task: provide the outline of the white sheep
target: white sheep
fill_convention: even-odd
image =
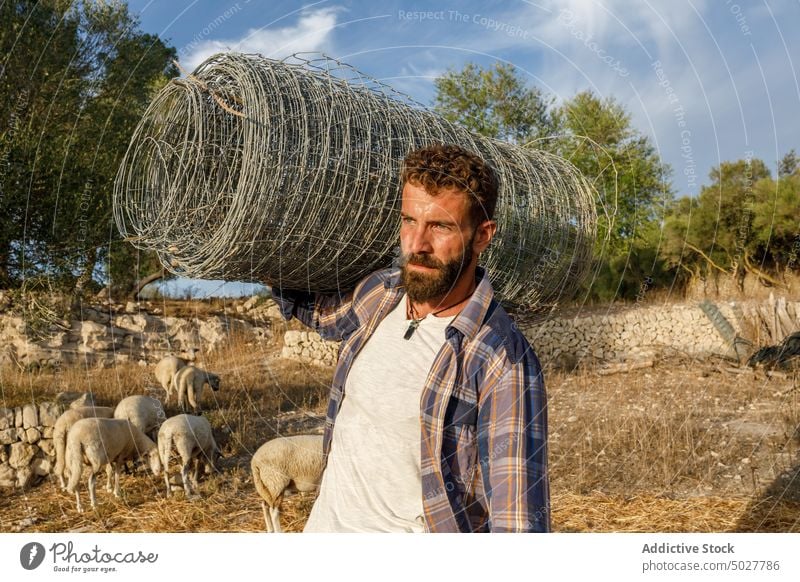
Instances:
[[[155,476],[160,476],[161,465],[156,444],[130,422],[124,419],[86,418],[76,422],[68,432],[66,450],[66,464],[70,473],[67,489],[70,493],[75,493],[78,511],[83,512],[78,486],[84,463],[90,466],[91,471],[88,481],[90,500],[92,508],[96,508],[95,486],[97,474],[103,466],[109,465],[113,468],[115,480],[114,489],[114,497],[120,497],[119,480],[120,471],[125,462],[147,456],[150,467]]]
[[[119,419],[126,419],[131,421],[131,423],[153,440],[156,440],[160,424],[166,417],[163,407],[159,400],[148,396],[138,395],[134,395],[125,398],[119,402],[114,411],[113,417]]]
[[[185,493],[187,497],[194,496],[193,488],[197,489],[200,467],[204,464],[212,470],[216,470],[216,461],[221,455],[212,433],[211,425],[205,417],[186,414],[180,414],[167,419],[161,426],[158,433],[158,450],[164,472],[167,489],[167,497],[171,492],[168,470],[171,452],[173,444],[182,461],[181,474]],[[195,466],[193,476],[189,476],[189,468],[193,461]]]
[[[181,409],[185,411],[185,401],[188,395],[188,401],[195,413],[200,412],[200,401],[203,388],[206,383],[211,387],[213,391],[218,391],[220,386],[220,380],[219,376],[196,367],[192,365],[187,365],[179,370],[175,375],[173,379],[173,388],[177,391],[178,397],[178,404]]]
[[[175,375],[179,370],[188,364],[184,359],[174,356],[167,356],[157,363],[154,374],[156,378],[166,392],[165,403],[169,404],[173,383],[173,379]]]
[[[280,506],[285,492],[295,491],[310,492],[318,490],[323,470],[322,435],[299,435],[290,437],[280,437],[264,443],[256,452],[251,461],[251,469],[256,490],[262,498],[262,508],[267,532],[281,532],[280,519]]]
[[[66,489],[66,485],[64,476],[65,460],[65,451],[67,435],[71,427],[79,420],[90,417],[111,418],[114,412],[114,409],[107,407],[84,406],[86,407],[71,408],[67,410],[59,416],[54,426],[53,435],[54,444],[56,455],[56,464],[54,470],[54,475],[58,477],[61,489]]]

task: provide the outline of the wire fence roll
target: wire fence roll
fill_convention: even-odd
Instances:
[[[571,163],[557,156],[476,135],[447,121],[393,89],[332,58],[299,54],[280,61],[256,55],[215,54],[186,77],[173,79],[152,101],[135,131],[117,175],[114,193],[114,217],[120,232],[138,248],[155,251],[168,272],[185,277],[262,282],[286,288],[326,292],[350,289],[366,274],[391,264],[398,255],[401,163],[410,150],[435,143],[456,143],[479,154],[497,170],[501,184],[496,214],[498,233],[480,263],[488,269],[496,294],[509,305],[535,306],[572,292],[589,270],[596,231],[595,193],[591,185]]]

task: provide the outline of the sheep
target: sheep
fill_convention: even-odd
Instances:
[[[91,417],[111,418],[114,413],[114,409],[107,407],[102,407],[86,406],[66,410],[57,420],[54,426],[53,437],[56,456],[56,464],[54,470],[54,474],[58,477],[61,489],[65,491],[66,485],[64,476],[65,460],[65,450],[67,435],[70,429],[78,420]]]
[[[156,366],[154,374],[156,378],[166,392],[165,404],[169,403],[173,383],[173,379],[175,375],[179,370],[187,365],[186,360],[175,356],[166,356]]]
[[[317,492],[323,469],[322,435],[299,435],[297,436],[276,438],[265,443],[257,450],[250,462],[255,489],[262,498],[262,508],[267,532],[281,532],[280,519],[280,506],[285,491]]]
[[[97,474],[104,465],[109,465],[113,468],[115,477],[114,492],[115,497],[120,497],[119,478],[121,466],[128,460],[147,456],[151,470],[155,476],[160,476],[161,465],[156,444],[130,422],[125,419],[95,418],[85,418],[74,423],[67,436],[66,455],[66,463],[70,473],[67,489],[69,493],[75,493],[78,513],[83,511],[78,488],[84,462],[90,465],[91,473],[88,480],[89,495],[92,508],[96,508],[95,485]]]
[[[153,440],[156,440],[159,426],[165,417],[164,410],[160,402],[156,399],[148,396],[136,395],[124,398],[117,406],[114,411],[113,417],[117,419],[126,419],[131,421],[131,423]]]
[[[168,497],[171,492],[168,470],[172,446],[174,445],[182,461],[181,475],[186,496],[191,497],[195,495],[193,489],[198,487],[199,472],[201,464],[205,464],[213,470],[216,470],[216,461],[222,455],[214,439],[209,421],[204,417],[185,414],[180,414],[167,419],[161,426],[158,433],[158,446],[159,454],[164,473]],[[195,465],[193,476],[189,478],[189,468],[193,460]]]
[[[181,410],[185,411],[185,400],[188,394],[188,401],[195,413],[200,412],[200,404],[201,396],[204,384],[208,383],[213,391],[218,391],[220,386],[220,380],[219,376],[196,367],[192,365],[187,365],[179,370],[175,375],[173,379],[173,388],[177,391],[178,397],[178,403]]]

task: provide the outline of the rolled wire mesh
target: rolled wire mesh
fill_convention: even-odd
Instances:
[[[264,282],[282,287],[326,292],[351,288],[367,273],[390,264],[398,255],[401,163],[410,150],[435,143],[456,143],[479,154],[497,170],[501,184],[496,216],[499,230],[480,263],[488,269],[496,294],[512,305],[537,305],[574,290],[588,270],[596,231],[594,190],[575,167],[557,156],[476,135],[447,121],[394,90],[331,58],[296,55],[280,62],[255,55],[218,54],[201,64],[192,75],[172,80],[153,100],[135,131],[117,176],[114,195],[114,216],[120,232],[139,248],[154,250],[170,273],[189,277]]]

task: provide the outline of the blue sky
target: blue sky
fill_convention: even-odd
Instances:
[[[433,99],[435,78],[470,61],[486,66],[498,61],[514,64],[526,80],[561,101],[587,88],[602,96],[613,96],[630,112],[635,126],[652,139],[661,156],[673,169],[673,187],[678,195],[698,193],[712,167],[723,161],[751,157],[763,159],[774,172],[778,160],[791,148],[800,149],[800,1],[693,0],[595,0],[478,2],[324,1],[307,4],[272,0],[133,0],[128,3],[146,31],[156,33],[177,48],[182,66],[189,70],[211,54],[225,49],[259,53],[278,59],[296,52],[320,51],[341,60],[429,105]]]

